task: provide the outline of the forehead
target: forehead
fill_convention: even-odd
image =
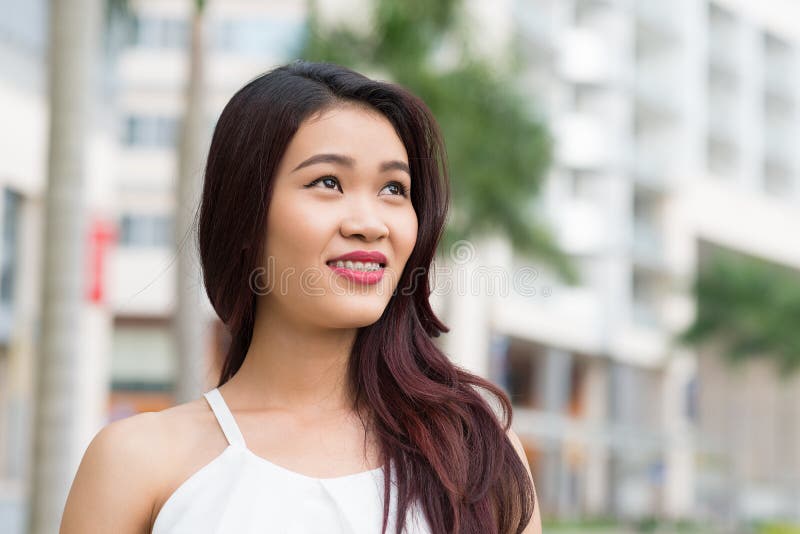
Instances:
[[[408,162],[405,147],[391,123],[384,115],[377,111],[353,105],[344,105],[327,109],[309,118],[302,123],[288,146],[281,165],[283,171],[290,169],[308,157],[320,153],[336,153],[353,157],[358,164],[372,165],[372,162],[380,162],[392,159]]]

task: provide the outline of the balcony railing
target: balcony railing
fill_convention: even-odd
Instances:
[[[678,94],[674,89],[674,83],[679,73],[676,69],[668,66],[648,65],[642,65],[636,72],[635,82],[637,106],[640,112],[647,116],[656,115],[662,117],[676,117],[680,112],[680,103]]]
[[[640,38],[647,41],[660,40],[670,40],[678,38],[681,26],[680,13],[675,7],[674,3],[660,0],[638,0],[633,3],[637,20],[642,29],[638,32]]]
[[[666,262],[664,252],[664,241],[663,234],[651,223],[640,219],[634,221],[633,228],[632,256],[635,263],[640,266],[651,270],[660,272],[666,270]]]
[[[798,83],[797,68],[787,59],[774,59],[769,59],[765,62],[764,77],[764,88],[766,93],[784,95],[788,98],[794,98],[797,93]]]
[[[798,146],[796,131],[790,124],[772,125],[765,126],[764,149],[765,159],[775,162],[782,162],[789,163],[795,160]]]
[[[668,155],[659,152],[653,147],[643,142],[639,142],[636,147],[636,151],[634,155],[634,166],[633,170],[635,182],[649,190],[663,193],[669,191],[671,187],[671,179],[672,169],[670,159]]]
[[[737,42],[735,32],[731,29],[718,29],[710,32],[708,42],[708,57],[709,63],[713,64],[716,68],[728,71],[737,71],[739,66],[740,56],[737,52]]]
[[[557,36],[551,9],[547,2],[524,0],[516,0],[513,4],[513,12],[517,27],[520,31],[523,38],[527,41],[542,49],[553,50],[557,41]]]

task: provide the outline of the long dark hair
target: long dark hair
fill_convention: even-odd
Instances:
[[[398,499],[397,534],[401,533],[408,507],[418,498],[434,533],[519,533],[530,520],[534,505],[533,486],[526,469],[506,434],[511,425],[512,407],[507,395],[496,385],[453,364],[431,339],[449,330],[435,315],[428,300],[431,293],[428,273],[446,221],[450,193],[444,144],[434,116],[420,99],[398,85],[374,80],[339,65],[296,61],[272,70],[249,82],[233,96],[220,115],[210,144],[199,216],[198,235],[204,282],[211,303],[231,335],[231,344],[223,362],[219,383],[220,387],[240,369],[252,339],[257,297],[250,285],[250,273],[259,268],[264,248],[264,227],[273,189],[274,173],[292,137],[306,118],[342,103],[358,103],[380,112],[390,121],[405,146],[414,183],[410,196],[418,219],[418,238],[395,290],[380,319],[358,330],[348,364],[348,381],[355,395],[355,407],[367,406],[384,466],[396,466]],[[385,476],[383,533],[388,525],[390,478]],[[501,419],[476,387],[491,393],[500,401]]]

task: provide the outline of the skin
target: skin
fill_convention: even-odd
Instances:
[[[305,124],[293,139],[277,171],[276,187],[268,216],[264,265],[274,265],[274,290],[259,298],[253,340],[240,371],[220,391],[234,403],[257,409],[280,409],[311,418],[348,410],[352,402],[345,381],[346,363],[358,328],[374,323],[383,313],[416,241],[417,219],[410,197],[400,195],[398,183],[411,190],[411,175],[397,168],[379,172],[380,163],[396,161],[407,167],[408,159],[404,146],[387,119],[380,114],[352,106],[331,110]],[[388,258],[383,279],[377,286],[350,286],[326,265],[327,260],[354,250],[380,251]],[[293,170],[316,154],[338,154],[354,158],[354,166],[324,161]],[[322,275],[319,280],[302,275],[306,273]],[[277,280],[281,278],[287,281],[283,289]],[[320,178],[324,179],[309,188],[311,183]]]
[[[538,497],[536,491],[535,484],[533,484],[533,477],[525,451],[520,439],[513,429],[509,429],[507,434],[518,455],[519,455],[530,476],[533,487],[535,506],[532,516],[528,524],[521,534],[541,534],[542,532],[540,509]]]
[[[264,265],[269,275],[259,281],[259,293],[253,338],[242,367],[232,379],[219,388],[252,452],[296,473],[318,478],[338,477],[379,467],[377,446],[352,407],[352,396],[346,383],[346,363],[358,328],[374,323],[382,315],[416,242],[417,218],[409,196],[400,194],[412,187],[405,147],[386,118],[374,111],[350,104],[326,110],[303,123],[290,143],[276,171],[274,193],[266,221]],[[107,425],[94,438],[85,452],[68,497],[60,530],[62,534],[90,532],[149,533],[160,508],[178,486],[222,452],[228,444],[204,398],[154,413],[143,413]],[[326,260],[354,250],[378,250],[388,258],[382,282],[372,286],[350,285],[327,267]],[[319,153],[349,156],[351,163],[330,161],[301,165]],[[536,516],[524,533],[541,533]],[[511,432],[509,436],[528,466],[517,437]],[[394,162],[388,169],[380,170],[384,162]]]

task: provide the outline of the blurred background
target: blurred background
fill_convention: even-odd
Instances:
[[[214,386],[229,338],[204,297],[191,226],[201,185],[205,152],[217,117],[232,94],[254,76],[294,58],[334,61],[410,88],[428,103],[445,133],[453,191],[452,217],[435,263],[433,305],[452,332],[436,340],[455,362],[500,384],[515,403],[513,425],[526,447],[547,532],[800,532],[800,265],[800,152],[795,146],[800,126],[800,3],[790,0],[225,0],[0,0],[0,448],[0,531],[11,534],[57,532],[64,501],[85,447],[100,428],[113,420],[191,400]]]

